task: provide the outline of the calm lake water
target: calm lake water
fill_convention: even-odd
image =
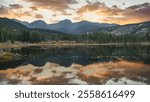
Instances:
[[[131,61],[137,61],[142,62],[146,64],[150,64],[150,46],[132,45],[128,46],[79,46],[69,47],[71,46],[65,47],[27,47],[20,49],[12,49],[9,51],[16,54],[20,56],[19,57],[15,59],[11,60],[7,62],[0,62],[0,65],[1,69],[14,68],[23,65],[31,64],[37,66],[41,66],[45,65],[46,62],[52,62],[57,63],[64,66],[70,66],[72,63],[84,65],[88,65],[92,63],[101,62],[105,62],[114,61],[117,59],[123,59]]]
[[[106,85],[115,84],[119,84],[127,85],[125,84],[133,85],[150,84],[150,46],[132,45],[126,46],[67,46],[55,47],[50,46],[36,47],[27,47],[19,49],[7,49],[3,51],[14,53],[15,57],[11,60],[7,61],[0,61],[0,85],[14,84],[27,84],[50,85],[55,84],[53,85],[68,84],[98,84]],[[61,64],[61,66],[54,64],[53,63]]]

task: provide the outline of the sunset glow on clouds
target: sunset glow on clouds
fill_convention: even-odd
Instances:
[[[115,23],[122,24],[135,23],[147,21],[150,21],[150,0],[100,0],[50,0],[0,0],[0,17],[14,18],[17,19],[30,22],[34,21],[39,19],[44,20],[48,23],[52,23],[57,22],[64,19],[69,19],[75,22],[83,20],[94,21],[92,22],[109,23]]]

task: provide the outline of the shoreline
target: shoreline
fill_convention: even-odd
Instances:
[[[72,43],[68,44],[70,43],[55,44],[50,43],[46,42],[48,43],[39,43],[33,44],[35,43],[31,44],[32,43],[28,44],[25,45],[29,46],[111,46],[112,45],[113,46],[118,45],[122,46],[120,45],[150,45],[149,41],[148,43]]]
[[[9,43],[0,43],[0,49],[18,48],[26,47],[35,46],[119,46],[128,45],[126,46],[131,45],[145,45],[149,46],[150,44],[150,42],[135,43],[75,43],[69,42],[71,43],[67,42],[68,43],[64,42],[60,42],[62,43],[58,42],[57,43],[47,42],[33,43],[28,43],[20,42],[18,43],[13,43],[15,44]]]

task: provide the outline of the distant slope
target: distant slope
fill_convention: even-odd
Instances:
[[[22,30],[29,29],[27,27],[17,22],[16,22],[13,20],[6,18],[0,18],[0,28],[5,28],[18,30]]]
[[[53,30],[46,29],[40,28],[30,28],[30,31],[36,31],[42,34],[67,34],[65,33]]]
[[[11,19],[14,21],[20,23],[25,26],[28,27],[28,25],[31,24],[25,21],[20,21],[16,19]]]
[[[36,31],[43,34],[66,34],[58,31],[51,30],[44,28],[45,29],[41,28],[36,28],[32,27],[34,28],[29,28],[24,25],[24,23],[23,25],[21,21],[13,19],[4,18],[0,18],[0,28],[4,28],[9,30],[9,29],[18,31],[25,30],[32,31]],[[27,24],[27,22],[23,22],[26,24]]]
[[[150,21],[146,22],[138,23],[134,24],[130,24],[119,26],[114,27],[104,28],[99,29],[99,31],[113,34],[118,35],[130,34],[134,34],[149,33],[150,31]]]
[[[116,24],[113,24],[101,23],[102,24],[98,23],[90,22],[86,21],[83,21],[75,23],[72,27],[73,29],[73,33],[83,33],[92,32],[100,28],[105,27],[109,27],[116,26]]]

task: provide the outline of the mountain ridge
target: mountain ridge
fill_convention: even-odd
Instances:
[[[143,22],[131,24],[121,25],[113,27],[106,28],[102,28],[97,31],[113,34],[116,35],[134,34],[137,34],[146,33],[150,32],[150,21],[145,21],[147,22]]]
[[[22,22],[18,20],[14,19],[2,18],[0,16],[0,28],[2,28],[15,31],[20,31],[24,30],[29,31],[35,31],[46,34],[56,34],[54,33],[59,34],[66,34],[58,31],[52,30],[51,30],[43,28],[29,28],[26,26],[24,25],[28,23],[29,24],[28,22]]]
[[[23,24],[29,28],[42,28],[52,30],[59,31],[64,33],[73,34],[80,34],[89,32],[93,32],[93,31],[97,30],[102,27],[108,27],[117,26],[117,24],[116,24],[100,23],[87,21],[73,22],[71,20],[67,19],[60,21],[56,23],[51,24],[47,24],[47,23],[41,20],[38,20],[27,24],[26,22],[16,21],[21,23]]]
[[[133,34],[133,33],[136,34],[146,33],[150,32],[150,21],[147,21],[138,23],[122,25],[111,24],[105,23],[101,23],[101,24],[96,22],[82,21],[73,23],[71,20],[66,19],[57,23],[52,24],[48,24],[45,22],[41,20],[38,20],[31,23],[26,22],[12,19],[11,24],[7,24],[7,26],[9,26],[11,28],[14,22],[12,21],[18,22],[17,25],[20,26],[22,27],[20,28],[26,28],[24,29],[31,28],[37,28],[51,30],[58,32],[61,32],[71,34],[84,34],[88,32],[90,33],[95,32],[102,32],[116,35]],[[6,20],[5,23],[9,23],[7,22],[11,20],[11,19],[6,18],[2,18]]]
[[[24,25],[23,25],[20,23],[10,19],[6,18],[0,18],[0,26],[1,28],[5,27],[6,28],[13,29],[13,28],[21,30],[24,29],[29,29]]]

